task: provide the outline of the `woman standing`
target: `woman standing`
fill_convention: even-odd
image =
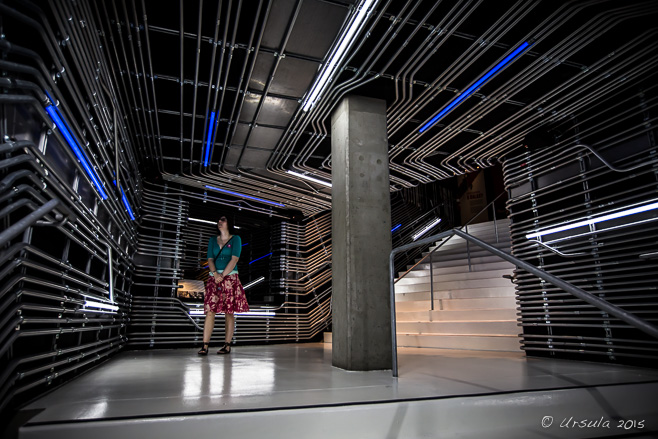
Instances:
[[[235,319],[234,312],[248,312],[249,308],[243,287],[238,277],[237,263],[240,257],[242,244],[240,236],[230,234],[228,220],[224,215],[218,221],[217,226],[219,234],[210,238],[207,253],[209,269],[209,278],[205,286],[204,305],[205,318],[202,349],[197,353],[201,355],[207,355],[215,320],[215,313],[225,313],[225,342],[216,354],[231,354],[231,341],[233,336]]]

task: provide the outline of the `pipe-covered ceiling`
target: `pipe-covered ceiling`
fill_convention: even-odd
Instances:
[[[123,141],[130,145],[147,178],[181,183],[195,191],[238,201],[258,209],[280,210],[295,209],[308,215],[331,208],[331,187],[288,172],[292,171],[326,183],[331,181],[330,117],[336,103],[347,94],[357,94],[386,100],[389,138],[391,191],[412,187],[497,164],[524,149],[529,133],[550,132],[551,144],[575,143],[573,128],[592,106],[603,105],[610,99],[622,99],[655,83],[658,46],[656,31],[658,4],[654,1],[591,1],[377,0],[372,2],[332,0],[162,0],[113,2],[95,1],[87,9],[53,1],[71,30],[61,41],[82,60],[95,51],[103,51],[109,68],[98,68],[90,86],[102,95],[105,89],[123,112]],[[331,59],[358,14],[363,21],[319,96],[305,109],[312,88],[331,63]],[[94,40],[84,35],[93,22]]]

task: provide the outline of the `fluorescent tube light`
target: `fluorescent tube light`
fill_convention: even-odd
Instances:
[[[391,231],[392,232],[393,232],[402,226],[400,225],[402,224],[399,224],[395,226]]]
[[[194,218],[188,217],[188,221],[193,221],[202,223],[211,224],[215,225],[217,223],[212,221]],[[237,229],[241,229],[240,228],[239,226],[233,226],[233,228]]]
[[[296,176],[316,183],[321,184],[328,187],[332,187],[332,183],[322,180],[318,179],[314,177],[296,172],[295,171],[287,170],[286,172],[288,173]]]
[[[205,188],[213,190],[220,192],[225,193],[244,198],[249,199],[256,201],[274,205],[282,207],[285,207],[285,205],[280,203],[274,202],[251,196],[223,189],[217,188],[212,186],[206,185]]]
[[[78,145],[77,142],[69,130],[66,123],[59,113],[56,107],[52,105],[48,105],[45,109],[52,119],[66,140],[83,167],[83,168],[87,174],[103,200],[107,200],[108,196],[100,182],[100,180],[96,173],[89,163],[83,152]]]
[[[105,309],[113,311],[118,311],[119,307],[115,305],[113,305],[92,301],[85,301],[84,308],[92,307],[96,308]]]
[[[236,315],[249,316],[268,316],[272,317],[276,314],[275,313],[270,311],[247,311],[249,312],[239,313],[235,313]]]
[[[451,102],[442,110],[428,122],[420,128],[419,133],[422,133],[428,129],[448,113],[461,102],[476,91],[487,81],[507,65],[515,58],[522,54],[525,50],[531,46],[529,42],[525,42],[506,57],[488,72],[472,85]]]
[[[188,221],[200,222],[201,223],[211,224],[215,225],[216,224],[215,222],[201,219],[194,218],[188,217]]]
[[[437,218],[428,224],[420,231],[414,235],[413,234],[412,240],[414,241],[416,240],[423,235],[428,231],[441,222],[441,218]]]
[[[262,310],[258,311],[251,311],[245,312],[235,313],[236,315],[247,316],[274,316],[275,314],[274,312],[266,310]],[[199,309],[190,309],[188,313],[191,316],[205,316],[204,308]]]
[[[578,221],[574,223],[564,225],[553,228],[540,231],[526,235],[526,238],[529,239],[576,228],[583,226],[590,225],[605,221],[635,214],[655,209],[658,209],[658,202],[653,203],[624,210],[601,216],[596,218]]]
[[[245,290],[265,280],[265,279],[262,275],[261,277],[243,286],[243,287]]]
[[[369,13],[370,8],[375,0],[362,0],[357,8],[356,15],[350,24],[340,37],[339,42],[336,49],[326,63],[319,78],[315,82],[311,89],[310,93],[303,105],[302,109],[305,113],[313,106],[323,91],[329,79],[333,76],[336,69],[341,62],[345,54],[362,28]]]
[[[267,254],[256,259],[249,262],[249,266],[250,265],[255,262],[259,260],[269,256],[273,254],[272,253],[268,253],[270,254]]]
[[[208,128],[208,135],[206,144],[206,148],[204,162],[204,166],[208,167],[209,155],[213,136],[215,116],[215,112],[211,112],[211,116],[210,121]]]

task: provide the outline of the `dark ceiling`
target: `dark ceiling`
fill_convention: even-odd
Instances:
[[[318,0],[141,0],[92,3],[93,15],[111,62],[112,82],[121,105],[128,109],[127,130],[148,175],[202,189],[207,185],[277,203],[310,214],[331,208],[331,189],[287,174],[289,169],[325,180],[331,180],[330,114],[336,103],[349,93],[387,100],[391,190],[423,184],[493,165],[524,150],[526,134],[539,128],[549,133],[553,143],[596,142],[596,130],[577,136],[578,121],[593,117],[610,103],[654,86],[656,81],[658,1],[609,1],[377,0],[338,74],[310,111],[301,111],[303,101],[347,22],[358,12],[360,1]],[[422,134],[418,129],[525,41],[531,46]],[[214,116],[215,121],[207,165],[205,159],[209,126]],[[246,202],[262,206],[268,204],[254,199]]]

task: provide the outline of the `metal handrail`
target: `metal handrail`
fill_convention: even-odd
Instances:
[[[395,282],[396,283],[403,278],[418,265],[423,262],[426,258],[431,257],[431,255],[445,244],[454,234],[454,233],[450,235],[449,239],[441,243],[433,250],[422,258],[415,264],[399,277]],[[507,192],[503,191],[493,200],[483,208],[476,214],[464,225],[459,228],[460,229],[466,227],[476,218],[483,213],[487,209],[504,194]],[[495,214],[495,209],[494,212],[494,224],[496,223]],[[496,236],[498,240],[497,226],[496,228]]]
[[[658,327],[643,319],[607,301],[553,275],[539,268],[509,254],[471,235],[455,228],[397,248],[391,251],[389,258],[390,299],[391,311],[392,351],[392,362],[393,376],[398,377],[396,325],[394,275],[394,258],[396,254],[413,248],[431,243],[451,235],[458,235],[467,241],[473,243],[495,255],[540,278],[609,314],[614,316],[627,323],[635,328],[658,339]]]
[[[443,246],[455,234],[451,234],[448,239],[442,242],[434,249],[421,259],[393,282],[396,283],[404,277],[417,266],[423,262],[426,258],[430,258],[429,264],[430,276],[430,310],[434,310],[434,298],[433,275],[433,263],[432,259],[433,253]],[[503,191],[469,220],[465,225],[460,228],[466,228],[466,233],[468,230],[468,225],[484,212],[500,198],[507,191]],[[496,222],[495,208],[493,209],[494,215],[494,225],[496,238],[496,242],[498,242],[498,228]],[[471,272],[470,249],[468,246],[468,240],[467,243],[467,254],[469,269]]]

